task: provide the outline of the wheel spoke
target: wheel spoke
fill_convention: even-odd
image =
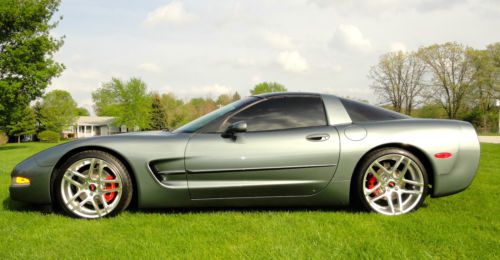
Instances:
[[[106,165],[105,165],[104,161],[100,160],[99,163],[98,175],[100,180],[105,179],[105,176],[103,176],[104,172],[104,169]]]
[[[103,216],[102,215],[101,211],[98,205],[94,199],[90,200],[92,201],[92,204],[99,217]]]
[[[91,200],[91,197],[88,197],[86,198],[80,202],[79,207],[81,207],[85,205],[85,204]]]
[[[397,196],[398,200],[399,208],[400,213],[404,212],[403,211],[403,203],[402,194],[399,192],[397,192]]]
[[[111,189],[107,189],[103,190],[104,195],[105,194],[110,193],[117,192],[121,191],[121,188],[119,187],[117,188]]]
[[[392,193],[388,192],[386,196],[388,203],[389,206],[391,210],[392,215],[393,214],[395,214],[395,210],[392,200]]]
[[[412,190],[402,189],[399,191],[402,193],[409,194],[413,194],[420,195],[421,193],[421,191],[416,190]]]
[[[381,185],[380,181],[379,183],[377,183],[374,187],[370,189],[366,189],[365,191],[365,195],[368,195],[372,193],[378,189],[379,189]]]
[[[83,179],[87,179],[88,176],[85,175],[77,171],[72,169],[69,169],[65,172],[68,173]]]
[[[109,205],[106,200],[104,196],[104,194],[100,196],[100,199],[103,205],[103,207],[107,214],[107,209],[109,206]]]
[[[92,177],[94,172],[95,164],[95,160],[97,159],[93,158],[92,158],[90,162],[90,165],[88,173],[89,176]]]
[[[370,202],[372,202],[372,203],[377,201],[385,197],[386,197],[385,193],[384,193],[380,195],[371,199],[370,198]]]
[[[405,156],[401,156],[399,160],[398,160],[394,166],[391,171],[393,173],[397,170],[406,157]]]
[[[404,176],[408,170],[410,165],[412,164],[412,163],[411,159],[407,158],[407,160],[406,164],[403,169],[404,170],[400,171],[400,178],[404,178]]]
[[[424,184],[420,182],[415,181],[406,179],[403,179],[403,183],[404,182],[408,184],[411,184],[412,185],[421,187],[425,185]]]
[[[79,188],[80,190],[83,186],[83,185],[70,177],[66,175],[64,175],[64,179],[71,184]]]
[[[80,190],[73,195],[75,196],[73,196],[69,199],[68,200],[65,204],[68,205],[73,204],[71,203],[77,199],[75,198],[77,198],[81,195],[82,191]]]
[[[375,161],[375,165],[381,169],[386,173],[390,173],[388,169],[377,161]]]
[[[380,174],[372,168],[370,168],[368,169],[369,173],[370,173],[376,178],[379,183],[382,182],[382,179]]]
[[[112,183],[110,184],[117,183],[118,183],[119,185],[120,181],[116,179],[101,179],[101,183],[106,183],[104,184]]]

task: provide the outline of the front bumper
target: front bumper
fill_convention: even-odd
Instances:
[[[12,181],[9,188],[10,196],[12,200],[37,204],[51,204],[52,202],[50,189],[51,175],[53,168],[52,166],[39,166],[34,158],[29,158],[16,166],[11,174],[11,180],[14,180],[17,176],[28,178],[31,182],[28,184],[16,184]]]

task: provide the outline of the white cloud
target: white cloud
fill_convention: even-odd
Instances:
[[[156,64],[152,63],[142,63],[137,67],[138,69],[143,71],[156,73],[161,72],[161,68]]]
[[[254,75],[253,75],[250,80],[251,84],[254,85],[259,83],[263,81],[262,78],[262,76],[258,74]]]
[[[332,47],[337,47],[342,49],[346,49],[364,51],[371,51],[372,47],[371,41],[363,35],[359,28],[353,25],[348,25],[342,24],[338,26],[338,27],[331,42]]]
[[[61,89],[70,91],[91,92],[92,88],[96,88],[100,86],[101,82],[106,80],[107,75],[101,71],[96,69],[90,68],[85,68],[77,69],[69,68],[63,71],[60,77],[56,78],[52,81],[51,88],[56,89]]]
[[[342,70],[342,66],[340,65],[333,65],[331,68],[332,71],[337,72],[341,72]]]
[[[405,52],[407,51],[407,48],[405,44],[400,42],[393,42],[390,47],[390,49],[392,52],[396,52],[400,51]]]
[[[156,9],[149,13],[143,23],[147,26],[152,27],[156,26],[163,23],[177,24],[181,24],[190,22],[196,17],[192,14],[187,12],[184,7],[183,3],[178,1],[173,1],[169,3]]]
[[[257,61],[253,59],[249,58],[244,58],[243,57],[236,59],[236,61],[235,62],[237,66],[244,67],[252,67],[257,65]]]
[[[309,67],[308,63],[307,62],[304,57],[302,57],[298,51],[284,51],[279,54],[278,58],[278,62],[284,70],[292,72],[302,72],[306,71]]]
[[[465,0],[420,0],[422,1],[417,1],[416,5],[416,9],[423,12],[441,10],[449,10],[454,7],[456,6],[468,2]]]
[[[187,99],[195,97],[208,97],[215,98],[223,94],[227,94],[231,95],[236,91],[229,87],[223,85],[217,84],[211,84],[213,85],[193,86],[194,87],[181,88],[169,86],[164,87],[163,89],[165,92],[172,93],[180,98]]]
[[[314,64],[314,69],[328,72],[332,72],[337,73],[342,71],[343,69],[343,68],[340,64],[330,61],[332,60],[327,60],[325,59]]]
[[[267,32],[266,34],[265,32],[265,40],[274,48],[281,50],[290,50],[295,49],[295,45],[292,40],[289,36],[283,34]]]
[[[467,3],[467,0],[408,0],[404,1],[396,0],[309,0],[308,2],[316,5],[321,8],[332,8],[338,12],[347,14],[364,13],[370,13],[370,15],[384,13],[392,11],[400,11],[415,10],[419,12],[427,12],[439,10],[448,10],[454,7]]]

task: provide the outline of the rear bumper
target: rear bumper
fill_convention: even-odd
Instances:
[[[23,185],[15,184],[12,180],[9,188],[10,196],[12,200],[37,204],[50,204],[52,201],[50,191],[50,182],[52,167],[40,167],[33,158],[29,158],[16,166],[11,174],[11,180],[18,176],[27,178],[30,180],[30,184],[21,184]]]
[[[439,197],[454,194],[464,190],[471,184],[476,174],[479,165],[480,157],[480,146],[478,138],[474,128],[468,123],[463,122],[460,126],[461,128],[461,133],[459,142],[460,144],[453,168],[449,173],[435,176],[432,195],[434,197]]]

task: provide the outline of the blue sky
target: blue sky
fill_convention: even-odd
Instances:
[[[53,33],[58,36],[65,35],[65,43],[55,58],[66,65],[66,69],[59,78],[54,79],[49,89],[69,90],[80,105],[91,109],[91,92],[113,77],[125,79],[138,76],[145,81],[150,89],[161,93],[170,92],[181,98],[216,96],[237,91],[244,97],[257,82],[274,81],[282,83],[291,91],[303,91],[324,92],[364,99],[377,104],[376,95],[369,89],[370,81],[367,77],[370,66],[374,65],[382,54],[394,50],[415,50],[421,46],[449,41],[456,41],[475,48],[483,48],[488,44],[500,41],[500,1],[494,0],[351,0],[258,0],[248,1],[226,0],[182,1],[85,1],[67,0],[62,2],[59,13],[64,17]]]

